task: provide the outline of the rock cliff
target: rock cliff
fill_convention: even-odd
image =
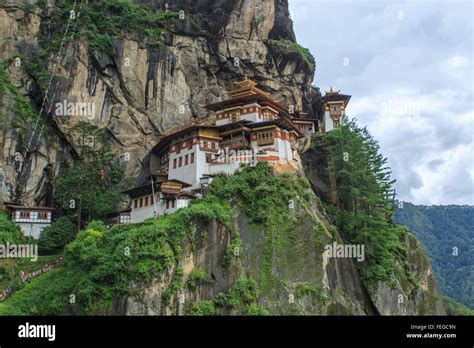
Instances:
[[[148,154],[165,130],[194,117],[208,117],[204,105],[225,97],[225,91],[233,88],[233,82],[249,77],[286,106],[314,113],[311,104],[317,96],[311,90],[315,67],[314,58],[296,43],[286,0],[196,0],[150,1],[146,7],[151,13],[174,12],[176,21],[164,31],[159,48],[149,45],[139,34],[122,29],[107,50],[91,47],[90,30],[80,25],[69,27],[76,35],[66,41],[60,58],[44,46],[61,41],[71,2],[43,1],[2,0],[0,4],[0,60],[4,62],[7,73],[2,80],[1,124],[0,153],[0,180],[5,179],[4,201],[14,200],[18,190],[18,170],[36,122],[21,106],[26,99],[38,111],[45,95],[55,102],[85,103],[93,106],[94,113],[64,116],[48,110],[42,114],[45,131],[36,140],[21,197],[24,204],[53,204],[51,184],[60,169],[61,161],[74,161],[79,155],[77,135],[71,130],[81,119],[107,129],[113,149],[118,153],[129,153],[125,175],[132,178],[148,172]],[[285,246],[271,251],[267,260],[263,253],[269,232],[251,223],[245,213],[237,211],[233,218],[233,229],[213,221],[195,231],[199,236],[196,245],[184,244],[182,255],[177,264],[164,272],[162,277],[139,295],[118,300],[108,312],[116,314],[183,314],[178,292],[173,294],[167,305],[163,305],[162,297],[171,284],[179,266],[186,279],[197,267],[212,276],[213,282],[199,285],[186,293],[187,300],[195,302],[214,298],[218,293],[228,292],[243,273],[255,279],[261,290],[259,304],[277,314],[443,314],[429,262],[415,239],[407,234],[412,271],[420,282],[420,287],[415,289],[401,279],[394,284],[382,283],[370,290],[362,284],[355,263],[348,259],[326,258],[322,252],[324,245],[342,239],[325,214],[319,199],[311,191],[305,205],[296,202],[293,213],[295,228],[278,242]],[[324,171],[324,159],[313,156],[315,170],[305,171],[316,193],[330,203],[332,182]],[[230,269],[222,266],[234,233],[240,237],[243,251]],[[56,72],[48,91],[39,73],[41,69]],[[81,22],[86,13],[87,1],[78,2],[75,20]],[[400,305],[399,294],[405,299]]]
[[[314,67],[292,44],[295,39],[286,1],[243,0],[235,1],[207,1],[174,1],[168,6],[165,1],[149,1],[151,11],[175,11],[181,16],[164,39],[164,46],[158,50],[151,48],[132,35],[124,33],[115,43],[113,51],[103,52],[92,51],[88,42],[79,36],[64,48],[52,86],[58,86],[54,102],[91,103],[96,113],[66,117],[50,112],[48,120],[60,135],[58,139],[48,138],[51,143],[46,147],[44,137],[40,141],[42,145],[35,154],[23,197],[25,203],[38,203],[39,194],[46,183],[45,169],[58,166],[58,153],[75,156],[76,140],[71,128],[82,119],[108,129],[115,152],[130,153],[126,176],[135,176],[148,169],[143,160],[158,140],[162,132],[193,117],[207,117],[207,112],[202,106],[225,96],[225,92],[233,87],[233,82],[249,77],[284,104],[299,109],[309,100]],[[19,55],[24,58],[19,68],[12,61],[8,67],[12,82],[40,108],[44,90],[38,87],[38,77],[28,73],[24,67],[41,49],[39,37],[62,37],[61,31],[52,32],[52,16],[62,2],[49,1],[45,4],[39,1],[9,1],[0,4],[0,60],[9,60]],[[7,159],[12,158],[27,141],[31,129],[26,131],[25,139],[20,139],[6,122],[2,125],[5,143],[1,150],[0,173],[6,177],[9,192],[15,192],[16,186],[14,170]],[[47,57],[48,70],[53,71],[55,52]],[[285,43],[283,48],[275,42]]]

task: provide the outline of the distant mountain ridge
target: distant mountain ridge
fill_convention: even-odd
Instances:
[[[474,310],[474,206],[464,205],[455,205],[435,206],[415,205],[404,201],[396,210],[394,216],[394,222],[407,226],[420,241],[430,258],[438,285],[443,294],[450,297]]]

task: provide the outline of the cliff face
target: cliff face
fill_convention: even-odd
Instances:
[[[374,284],[369,284],[365,288],[370,299],[377,312],[382,315],[412,315],[445,314],[445,310],[442,303],[429,259],[419,242],[412,233],[406,230],[404,234],[402,243],[408,252],[404,259],[398,258],[396,261],[397,275],[392,275],[389,281],[379,281]],[[336,174],[330,169],[329,160],[330,154],[322,147],[312,147],[301,156],[305,174],[309,181],[314,192],[325,202],[331,204],[337,204],[337,193]],[[407,264],[407,268],[402,267]]]
[[[164,131],[195,116],[204,117],[208,115],[203,106],[224,96],[225,91],[233,87],[233,82],[248,76],[286,105],[302,108],[304,96],[309,94],[312,77],[311,66],[295,49],[283,50],[272,46],[268,40],[294,40],[294,35],[286,1],[243,0],[237,1],[173,1],[168,10],[183,11],[171,34],[164,38],[165,45],[161,50],[151,49],[131,35],[125,35],[115,43],[114,51],[103,53],[92,52],[85,40],[79,39],[66,47],[52,84],[59,87],[55,100],[59,102],[91,103],[95,110],[94,115],[58,116],[53,113],[51,121],[63,139],[56,139],[48,146],[42,145],[34,156],[23,199],[28,205],[36,201],[45,184],[44,169],[57,166],[57,154],[64,151],[65,155],[74,154],[77,141],[71,129],[77,122],[84,120],[109,130],[114,150],[118,153],[130,153],[126,176],[136,176],[148,167],[143,160]],[[51,15],[56,10],[54,1],[48,1],[51,7],[26,6],[24,1],[3,1],[0,5],[0,60],[6,60],[18,54],[28,57],[38,54],[38,34],[49,36]],[[8,189],[15,191],[14,171],[6,159],[15,155],[21,144],[8,123],[3,123],[2,128],[7,143],[1,148],[0,171],[7,179]],[[43,94],[26,70],[11,63],[8,68],[13,83],[40,105]],[[157,1],[151,8],[165,9],[165,1]],[[51,71],[55,56],[49,56]]]
[[[195,232],[196,244],[185,243],[182,257],[176,266],[168,270],[154,285],[116,305],[111,309],[111,313],[134,315],[179,315],[185,313],[185,309],[191,303],[215,299],[219,293],[228,293],[239,279],[251,278],[255,280],[260,292],[256,302],[274,315],[299,315],[303,314],[332,315],[369,315],[377,313],[360,281],[355,264],[351,259],[325,257],[322,247],[334,241],[342,242],[339,236],[318,209],[318,199],[309,191],[309,204],[302,204],[303,198],[296,196],[294,208],[290,211],[295,227],[291,233],[282,234],[280,240],[278,233],[261,225],[252,224],[244,213],[236,211],[233,220],[234,228],[230,229],[214,221],[203,226],[197,227]],[[210,276],[210,280],[191,288],[185,286],[174,292],[168,304],[164,304],[162,300],[166,290],[170,288],[178,267],[183,270],[183,284],[187,284],[194,269],[200,269]],[[233,235],[237,235],[241,242],[241,252],[234,255],[231,263],[225,261],[230,248]]]
[[[239,279],[255,279],[259,292],[257,303],[274,315],[437,315],[445,313],[433,276],[429,261],[417,241],[410,233],[406,233],[405,242],[409,251],[407,260],[418,285],[414,286],[409,282],[405,273],[386,282],[378,282],[369,288],[361,281],[355,260],[351,258],[340,258],[328,257],[323,251],[325,245],[343,242],[338,232],[333,227],[324,213],[319,199],[309,190],[303,195],[294,195],[295,206],[288,211],[294,227],[281,234],[263,224],[253,224],[246,215],[234,205],[233,229],[215,221],[193,227],[193,243],[184,241],[182,257],[150,286],[127,298],[119,300],[108,310],[107,314],[148,315],[186,315],[186,308],[202,301],[215,301],[219,294],[232,292],[233,287]],[[209,276],[208,280],[190,288],[189,281],[196,270],[201,270]],[[227,260],[229,251],[233,252],[232,246],[235,235],[240,241],[240,252],[232,256],[232,261]],[[182,286],[175,289],[167,302],[163,301],[166,292],[173,288],[173,282],[180,276]]]
[[[120,154],[129,153],[125,176],[145,175],[148,170],[149,152],[164,131],[195,116],[206,117],[207,112],[202,105],[225,97],[224,92],[232,87],[234,82],[249,77],[283,104],[312,113],[311,102],[316,97],[310,93],[315,63],[293,45],[295,38],[286,0],[177,0],[169,4],[168,11],[182,11],[181,17],[166,36],[162,49],[152,49],[131,34],[125,34],[115,42],[113,50],[103,53],[91,50],[87,40],[80,38],[65,46],[52,86],[58,86],[54,101],[93,104],[95,112],[91,115],[59,116],[53,113],[48,116],[49,133],[42,133],[37,150],[33,153],[22,198],[24,204],[52,204],[50,182],[59,171],[61,160],[73,161],[78,155],[78,140],[71,127],[83,120],[108,129],[113,149]],[[214,222],[194,231],[199,238],[196,246],[183,244],[183,257],[178,261],[186,279],[195,268],[201,268],[213,278],[212,282],[199,285],[184,294],[187,301],[195,302],[214,298],[219,292],[227,292],[244,274],[255,278],[261,289],[259,304],[280,314],[442,314],[443,310],[438,298],[429,262],[416,241],[407,236],[413,270],[421,285],[419,289],[413,289],[402,281],[390,285],[383,282],[370,292],[362,285],[355,263],[350,259],[326,258],[322,252],[323,246],[341,238],[326,216],[313,192],[306,207],[297,202],[292,213],[296,227],[291,234],[281,236],[284,247],[272,250],[264,260],[262,252],[269,232],[250,223],[245,213],[237,212],[234,218],[234,230]],[[47,7],[35,1],[7,0],[0,2],[0,60],[8,62],[7,71],[12,85],[39,109],[45,92],[26,68],[27,59],[40,53],[38,35],[50,35],[52,16],[59,5],[54,1],[47,1]],[[5,91],[0,107],[2,114],[0,149],[0,178],[5,178],[6,188],[3,200],[10,201],[16,189],[19,163],[15,158],[28,142],[34,122],[17,128],[13,124],[22,118],[18,111],[18,99],[13,92]],[[109,313],[144,314],[181,314],[184,310],[177,291],[166,306],[161,299],[172,282],[177,268],[170,268],[153,285],[137,296],[118,301]],[[319,195],[331,197],[331,181],[321,174],[321,163],[314,155],[314,170],[306,173]],[[230,268],[222,266],[234,232],[242,241],[243,251]],[[155,1],[150,7],[153,11],[165,8],[166,1]],[[18,67],[12,59],[18,55],[26,58]],[[49,68],[54,66],[55,56],[48,55]],[[400,306],[399,295],[405,298]]]

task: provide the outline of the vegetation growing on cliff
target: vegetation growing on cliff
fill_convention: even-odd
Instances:
[[[182,255],[182,241],[194,239],[189,227],[199,222],[216,220],[228,226],[231,216],[231,212],[228,206],[214,202],[201,200],[173,214],[164,216],[157,220],[153,219],[137,224],[118,225],[107,231],[99,224],[93,223],[79,233],[74,241],[67,245],[64,256],[65,260],[62,267],[35,279],[31,286],[24,289],[0,305],[0,314],[16,314],[20,315],[33,314],[60,314],[65,311],[86,314],[98,313],[109,307],[114,299],[133,294],[148,286],[166,270],[176,263]],[[74,299],[73,303],[69,302],[72,294]]]
[[[303,201],[308,198],[308,194],[307,190],[310,189],[310,185],[305,176],[283,175],[281,176],[273,175],[270,167],[266,162],[261,162],[254,168],[249,167],[245,168],[240,172],[232,176],[218,176],[213,182],[207,193],[207,198],[221,201],[225,201],[232,205],[236,205],[254,223],[261,223],[267,226],[281,225],[285,221],[276,221],[279,217],[283,218],[289,214],[288,206],[291,199],[296,199],[296,195]]]
[[[7,243],[14,244],[20,244],[23,238],[21,231],[18,225],[11,221],[8,217],[4,212],[0,212],[0,245],[3,245]]]
[[[76,18],[71,21],[77,21],[77,34],[72,31],[68,38],[68,42],[73,42],[76,37],[82,37],[86,39],[92,50],[110,54],[115,49],[114,41],[126,35],[135,36],[137,40],[152,47],[157,48],[163,45],[164,37],[169,34],[169,30],[175,23],[179,15],[173,11],[154,12],[148,8],[123,0],[105,0],[98,2],[94,1],[76,7]],[[59,34],[52,38],[46,47],[49,52],[56,53],[61,45],[62,36],[66,29],[67,23],[74,0],[64,2],[54,14],[52,20],[52,24],[55,28],[55,32]]]
[[[14,102],[15,107],[14,108],[16,117],[12,119],[11,123],[14,128],[18,130],[22,130],[26,129],[27,125],[36,119],[37,115],[35,111],[26,97],[19,93],[17,89],[12,83],[6,71],[5,63],[0,61],[0,121],[4,122],[5,115],[3,114],[4,104],[3,106],[4,96],[7,92],[12,98]]]
[[[361,244],[365,246],[365,259],[360,268],[362,278],[369,287],[379,281],[388,281],[394,275],[410,272],[408,267],[404,267],[403,272],[398,269],[397,260],[404,260],[406,256],[406,248],[403,242],[406,232],[404,227],[396,225],[391,222],[394,192],[392,186],[394,181],[390,179],[390,171],[386,164],[386,160],[379,152],[379,146],[366,128],[359,128],[353,119],[341,125],[330,133],[314,135],[314,145],[318,151],[324,151],[328,152],[330,170],[335,176],[337,191],[337,205],[326,204],[326,210],[331,217],[333,222],[337,226],[344,241],[349,244]],[[409,281],[416,287],[414,277],[408,277]]]
[[[42,231],[38,243],[39,253],[44,255],[48,255],[60,253],[65,245],[73,240],[76,234],[76,229],[74,225],[69,218],[65,216],[62,216],[57,219],[49,226],[45,227]]]
[[[236,281],[235,283],[228,293],[220,293],[212,300],[206,300],[187,305],[185,310],[185,314],[194,316],[217,315],[229,314],[232,315],[268,315],[268,311],[257,304],[257,299],[260,294],[257,284],[253,279],[242,278]]]
[[[474,274],[473,270],[474,260],[474,253],[468,248],[474,236],[473,228],[474,224],[474,207],[449,205],[445,206],[418,206],[404,201],[395,211],[394,220],[398,223],[408,226],[422,244],[430,258],[437,281],[442,293],[469,307],[474,310]]]
[[[304,60],[308,65],[311,71],[314,72],[315,70],[315,60],[309,49],[303,47],[297,43],[289,40],[281,40],[283,39],[277,40],[272,39],[268,40],[269,44],[274,48],[284,54],[289,54],[287,53],[295,52],[299,54]]]
[[[464,305],[455,301],[455,300],[449,297],[445,296],[443,296],[443,303],[447,313],[447,315],[465,315],[474,316],[474,310],[468,308]]]
[[[256,258],[258,265],[256,269],[257,274],[253,274],[263,297],[274,300],[277,294],[288,293],[290,286],[281,280],[275,269],[282,269],[289,270],[294,266],[296,272],[304,272],[300,266],[296,256],[299,251],[301,240],[305,238],[311,243],[316,257],[321,257],[323,250],[321,243],[324,237],[327,241],[332,237],[317,219],[309,215],[308,210],[312,196],[310,185],[305,176],[291,174],[277,175],[273,174],[270,166],[264,161],[253,168],[248,167],[232,176],[220,176],[215,178],[207,193],[207,197],[227,202],[232,206],[237,207],[239,212],[243,213],[250,223],[249,229],[255,238],[262,238],[261,250]],[[323,296],[315,291],[308,294],[316,304],[320,311],[325,302],[319,301]],[[232,257],[235,251],[242,252],[242,244],[239,238],[234,242],[234,246],[228,250],[228,258]],[[295,312],[294,308],[290,309],[292,314],[306,314],[299,309]],[[306,290],[314,286],[306,283]]]
[[[163,303],[169,304],[172,297],[184,284],[180,267],[176,268],[182,255],[183,241],[193,246],[197,224],[215,220],[233,230],[231,205],[246,213],[252,222],[266,228],[265,262],[269,262],[274,248],[281,248],[280,235],[295,223],[289,216],[288,202],[292,198],[304,201],[309,184],[304,177],[272,175],[270,167],[264,162],[253,168],[247,168],[231,177],[221,176],[215,179],[204,198],[193,202],[190,206],[156,220],[151,219],[139,224],[116,225],[109,230],[94,222],[78,234],[74,241],[66,246],[64,255],[65,260],[61,270],[35,279],[35,286],[23,289],[0,306],[0,313],[31,314],[32,307],[35,314],[59,314],[65,311],[87,314],[100,313],[111,305],[113,300],[134,294],[156,282],[166,270],[176,269],[170,285],[164,293]],[[213,313],[220,314],[229,313],[245,315],[261,315],[269,313],[257,304],[257,297],[261,294],[260,285],[250,278],[245,278],[236,282],[229,292],[218,296],[213,303],[214,311],[208,302],[186,307],[189,314]],[[208,282],[208,275],[198,268],[187,277],[186,285],[191,289]],[[269,264],[262,277],[263,285],[271,279]],[[230,243],[240,249],[239,238]],[[74,304],[69,302],[70,294],[74,294]],[[49,293],[45,300],[42,293]],[[39,291],[35,296],[31,291]]]
[[[106,129],[101,129],[84,121],[80,121],[73,128],[78,138],[77,147],[80,156],[72,166],[63,162],[63,167],[55,183],[55,197],[59,214],[76,220],[77,232],[83,226],[82,220],[91,221],[95,219],[105,219],[107,215],[115,210],[119,200],[120,183],[123,175],[124,165],[116,159],[122,155],[112,152],[110,138]]]

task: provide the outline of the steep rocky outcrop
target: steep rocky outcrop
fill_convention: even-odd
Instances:
[[[310,91],[313,74],[306,60],[296,52],[283,53],[272,49],[268,39],[295,40],[286,0],[270,1],[260,0],[218,1],[202,0],[198,1],[174,1],[169,4],[168,10],[183,11],[171,35],[166,37],[164,49],[158,50],[151,49],[130,35],[126,35],[116,43],[114,52],[92,53],[86,41],[81,39],[66,47],[54,82],[59,82],[55,100],[77,103],[91,103],[95,108],[95,115],[53,116],[52,122],[64,139],[41,151],[44,156],[36,156],[23,197],[24,203],[31,204],[38,198],[36,194],[46,184],[42,173],[46,167],[56,165],[57,151],[70,151],[67,146],[74,148],[77,140],[71,129],[81,119],[109,129],[115,152],[130,154],[126,174],[131,177],[147,170],[142,161],[164,131],[195,116],[206,117],[205,104],[225,97],[226,90],[232,88],[234,81],[242,80],[247,75],[284,104],[302,108],[303,99]],[[28,58],[38,53],[38,34],[49,35],[51,15],[55,9],[55,1],[48,1],[49,7],[28,6],[21,0],[0,3],[0,60],[6,60],[20,54]],[[39,105],[42,99],[42,93],[24,69],[20,68],[12,77],[13,81]],[[13,156],[18,145],[13,138],[13,143],[1,150],[0,171],[6,172],[8,191],[15,192],[14,172],[8,168],[7,157]],[[165,9],[167,1],[158,1],[149,6],[155,9]],[[51,69],[55,57],[51,56]],[[3,129],[7,134],[12,129]]]
[[[52,113],[47,121],[49,132],[41,134],[36,152],[32,153],[22,197],[23,204],[52,204],[51,182],[60,170],[61,160],[73,161],[78,156],[77,135],[71,130],[79,121],[85,120],[108,130],[113,150],[117,153],[129,153],[125,176],[135,177],[148,171],[149,153],[164,131],[193,117],[206,117],[205,104],[225,97],[225,91],[233,87],[233,82],[249,77],[283,104],[315,113],[311,106],[318,95],[310,91],[314,73],[311,60],[291,45],[295,40],[286,0],[179,0],[171,2],[155,1],[149,7],[153,10],[183,11],[180,18],[165,39],[162,49],[153,49],[129,33],[115,42],[113,50],[103,53],[91,50],[88,40],[80,38],[65,46],[52,86],[56,86],[55,102],[92,103],[96,112],[92,115],[61,116]],[[183,256],[178,263],[185,279],[193,269],[201,268],[212,277],[212,281],[185,292],[185,300],[193,302],[214,298],[219,292],[227,292],[242,275],[254,277],[261,289],[260,304],[278,314],[443,314],[429,262],[412,236],[407,236],[411,269],[419,281],[419,289],[401,279],[396,284],[380,283],[373,289],[366,289],[361,282],[355,262],[351,259],[327,258],[322,251],[325,245],[333,241],[341,242],[341,238],[326,216],[318,198],[311,192],[310,204],[305,207],[296,201],[293,213],[297,228],[280,241],[285,247],[272,251],[269,259],[263,260],[264,231],[259,231],[243,212],[236,212],[233,230],[216,222],[196,229],[197,245],[184,245]],[[0,60],[8,63],[7,70],[11,84],[39,110],[45,91],[26,65],[28,58],[40,53],[38,35],[51,35],[51,17],[58,5],[56,1],[40,1],[0,0]],[[18,184],[18,154],[23,154],[35,122],[16,129],[14,123],[19,116],[14,95],[8,91],[3,94],[1,103],[0,178],[5,180],[4,201],[12,200]],[[118,300],[106,313],[139,315],[182,314],[184,309],[180,301],[180,292],[173,294],[168,304],[163,304],[162,297],[172,282],[177,269],[172,267],[140,295]],[[304,155],[305,171],[317,195],[328,201],[334,201],[334,182],[325,168],[324,157],[310,149]],[[222,265],[231,242],[231,233],[237,233],[242,241],[243,252],[230,268]],[[18,54],[25,58],[18,67],[13,60]],[[53,68],[56,56],[50,55],[48,67]]]
[[[392,276],[391,280],[386,282],[379,282],[366,287],[367,292],[376,311],[382,315],[412,315],[445,314],[443,305],[428,257],[418,241],[412,233],[406,230],[403,243],[406,247],[407,253],[406,261],[398,260],[396,266],[401,269],[404,262],[409,267],[400,272],[398,277]],[[305,173],[315,193],[326,203],[333,204],[337,203],[337,190],[335,174],[330,168],[328,159],[329,153],[325,152],[324,147],[315,146],[308,149],[301,157]],[[416,280],[416,286],[409,279],[409,272]]]
[[[259,305],[278,315],[312,314],[325,315],[364,315],[377,313],[360,281],[356,267],[352,259],[330,258],[324,255],[323,246],[335,240],[341,242],[339,235],[320,213],[318,199],[311,193],[310,205],[306,206],[300,205],[298,198],[292,213],[297,228],[290,234],[285,234],[278,243],[285,247],[278,248],[275,242],[273,250],[267,255],[263,252],[269,231],[262,226],[252,224],[243,212],[236,212],[234,219],[234,232],[215,221],[195,229],[196,246],[186,245],[182,257],[178,264],[167,272],[148,289],[123,301],[111,311],[116,314],[143,315],[181,315],[188,304],[213,299],[220,293],[227,293],[238,279],[247,278],[255,279],[260,289]],[[210,281],[191,288],[184,286],[173,294],[168,305],[163,305],[162,299],[167,288],[171,286],[177,267],[183,270],[183,284],[185,284],[191,272],[196,269],[201,269],[210,276]],[[241,241],[242,253],[238,255],[229,266],[225,260],[230,246],[233,233],[237,233]]]

